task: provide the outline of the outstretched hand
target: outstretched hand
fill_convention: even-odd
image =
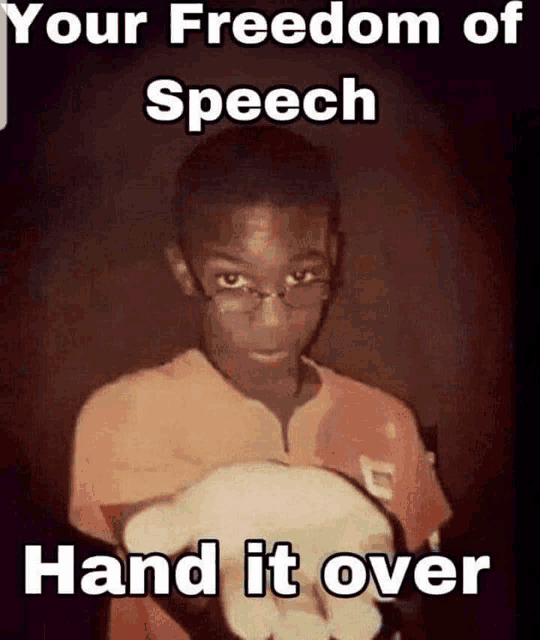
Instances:
[[[334,472],[312,467],[293,467],[267,462],[236,465],[214,471],[202,481],[178,497],[173,503],[153,506],[135,516],[125,529],[125,543],[129,551],[142,553],[159,552],[172,555],[188,547],[195,547],[200,539],[217,539],[220,543],[220,588],[223,611],[228,625],[236,635],[246,640],[265,640],[271,636],[276,640],[300,639],[307,640],[368,640],[375,636],[383,621],[375,602],[380,598],[371,581],[362,595],[350,598],[333,597],[321,585],[319,573],[324,560],[333,554],[347,552],[363,555],[369,552],[394,554],[393,532],[388,519],[369,497],[353,484]],[[276,542],[286,541],[292,543],[292,551],[300,555],[300,566],[292,576],[300,585],[300,595],[293,598],[279,598],[268,589],[265,597],[248,598],[244,594],[244,555],[246,539],[264,539],[269,552]]]

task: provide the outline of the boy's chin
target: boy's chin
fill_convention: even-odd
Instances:
[[[286,356],[263,352],[248,351],[229,358],[224,362],[216,362],[219,368],[238,388],[251,397],[258,397],[265,394],[290,396],[297,388],[299,369],[298,364],[298,358],[294,352],[284,352]]]
[[[265,380],[272,381],[283,378],[295,377],[298,370],[298,358],[294,352],[258,352],[248,351],[238,363],[237,374],[242,378],[250,378],[254,382],[264,383]]]
[[[226,371],[234,379],[245,381],[251,380],[252,383],[263,383],[266,379],[268,381],[295,376],[297,372],[299,357],[294,350],[289,351],[277,350],[261,350],[259,351],[247,349],[232,357],[228,358],[222,369]]]
[[[265,351],[252,351],[248,352],[247,357],[256,363],[271,366],[282,366],[288,363],[292,360],[294,360],[294,355],[292,358],[290,352],[279,350],[267,350]]]

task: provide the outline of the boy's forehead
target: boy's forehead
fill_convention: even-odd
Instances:
[[[328,226],[328,208],[323,206],[280,205],[266,201],[251,204],[225,204],[217,206],[203,206],[197,214],[205,217],[204,224],[198,225],[195,218],[192,228],[192,248],[201,250],[206,254],[215,249],[223,249],[228,248],[237,252],[255,253],[271,245],[279,246],[282,251],[314,250],[325,251],[327,242]]]

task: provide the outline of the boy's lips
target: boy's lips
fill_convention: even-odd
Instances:
[[[280,362],[288,357],[288,352],[280,350],[263,350],[259,351],[252,351],[248,354],[252,359],[262,363],[274,364]]]

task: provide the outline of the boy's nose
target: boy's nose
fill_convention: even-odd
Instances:
[[[256,311],[253,323],[254,327],[260,329],[271,330],[278,333],[282,330],[286,333],[289,321],[287,308],[282,299],[278,296],[268,296],[263,298],[260,305]]]

